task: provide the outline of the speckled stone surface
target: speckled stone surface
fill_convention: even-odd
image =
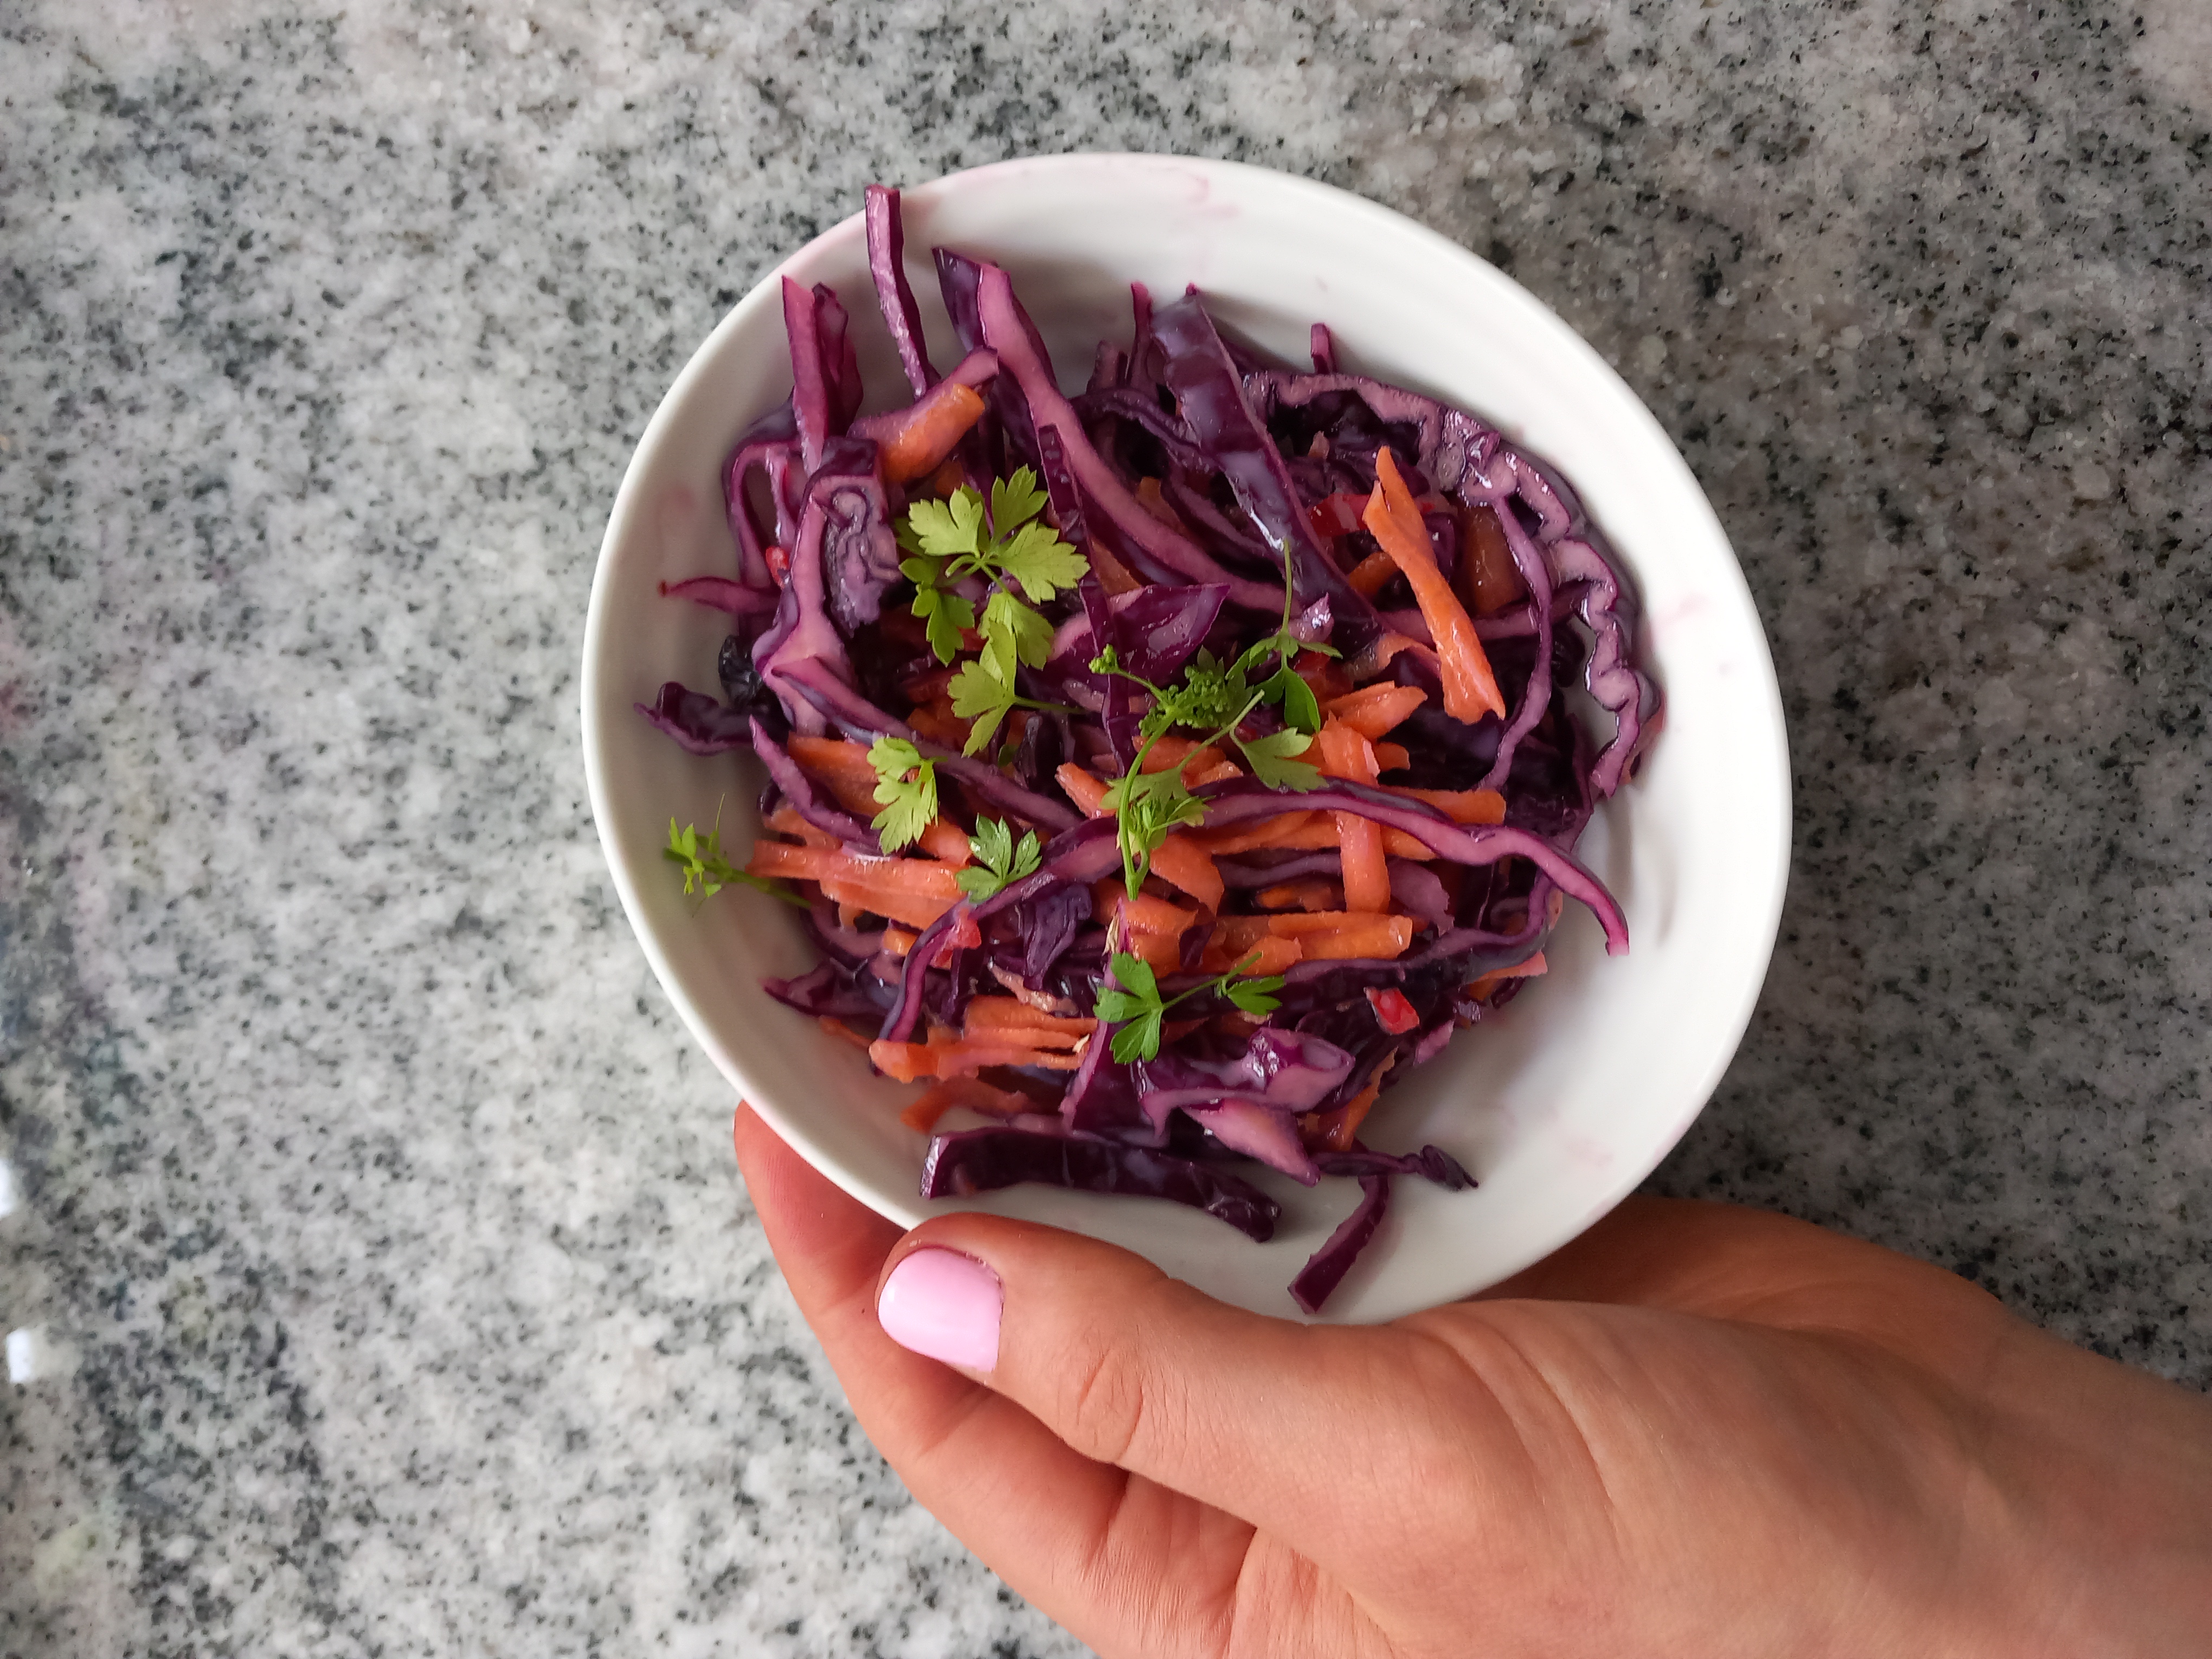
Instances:
[[[2198,3],[1404,5],[662,5],[78,2],[0,9],[0,1317],[18,1381],[0,1388],[0,1652],[14,1655],[1065,1655],[1079,1651],[915,1508],[854,1429],[763,1248],[726,1150],[727,1098],[658,994],[605,881],[581,791],[575,667],[592,555],[630,443],[692,346],[764,267],[854,204],[860,188],[1037,149],[1175,149],[1306,171],[1407,210],[1510,270],[1617,363],[1679,441],[1735,540],[1778,649],[1796,764],[1797,860],[1773,976],[1736,1066],[1656,1187],[1771,1204],[1956,1266],[2062,1333],[2202,1386],[2212,1379],[2212,384],[2207,365],[2212,26]]]

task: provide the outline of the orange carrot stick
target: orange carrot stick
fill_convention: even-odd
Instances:
[[[1547,971],[1547,965],[1543,952],[1538,951],[1520,963],[1486,974],[1468,987],[1467,994],[1471,999],[1480,1000],[1491,994],[1502,984],[1510,979],[1540,975]]]
[[[1041,1041],[1049,1038],[1073,1043],[1096,1029],[1097,1019],[1087,1017],[1055,1015],[1033,1007],[1011,996],[991,995],[971,998],[964,1025],[969,1036],[987,1030],[1024,1034],[1024,1040]]]
[[[886,483],[902,483],[930,473],[943,462],[985,410],[985,402],[972,387],[950,381],[942,383],[913,405],[906,420],[879,444],[879,459]]]
[[[1323,714],[1343,723],[1370,740],[1382,738],[1427,701],[1427,692],[1421,687],[1384,683],[1370,684],[1332,701],[1324,707]]]
[[[1341,908],[1341,895],[1337,884],[1323,879],[1308,879],[1269,887],[1257,894],[1257,902],[1265,909],[1274,911],[1294,909],[1317,912]]]
[[[1341,853],[1342,878],[1347,910],[1382,913],[1389,908],[1390,892],[1382,825],[1370,818],[1352,812],[1339,812],[1334,816]],[[1316,742],[1323,774],[1370,785],[1376,781],[1378,768],[1368,738],[1340,721],[1327,720]]]
[[[994,1087],[971,1077],[956,1077],[934,1084],[899,1114],[902,1124],[923,1134],[929,1133],[942,1116],[954,1107],[964,1107],[987,1115],[1007,1118],[1030,1108],[1026,1097]]]
[[[1175,832],[1152,854],[1151,870],[1209,908],[1218,911],[1225,896],[1225,885],[1216,867],[1211,852],[1184,832]],[[1109,811],[1103,802],[1109,784],[1071,763],[1059,767],[1056,776],[1063,790],[1087,817],[1106,816]]]
[[[1364,597],[1371,599],[1389,580],[1399,574],[1397,567],[1387,553],[1379,550],[1365,556],[1346,574],[1348,584]]]
[[[1484,649],[1463,605],[1439,570],[1420,515],[1387,446],[1377,451],[1377,483],[1363,520],[1367,528],[1408,579],[1439,654],[1447,714],[1470,725],[1486,714],[1504,714],[1505,706]]]
[[[1077,1054],[1045,1051],[995,1035],[987,1040],[955,1039],[944,1042],[915,1043],[877,1040],[869,1045],[870,1058],[880,1071],[902,1083],[926,1078],[969,1076],[992,1066],[1036,1066],[1051,1070],[1074,1071],[1081,1062]]]

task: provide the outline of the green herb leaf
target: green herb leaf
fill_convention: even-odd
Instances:
[[[1317,698],[1306,681],[1286,663],[1260,688],[1263,698],[1280,708],[1287,726],[1309,735],[1318,734],[1322,721]]]
[[[1227,972],[1163,1001],[1152,968],[1134,956],[1116,952],[1110,961],[1110,977],[1120,984],[1102,986],[1093,1012],[1099,1020],[1119,1026],[1109,1050],[1116,1061],[1124,1064],[1156,1058],[1162,1042],[1165,1015],[1182,1001],[1218,992],[1246,1013],[1262,1018],[1279,1006],[1279,1000],[1273,995],[1285,983],[1281,976],[1238,977],[1257,957],[1256,952]]]
[[[1050,602],[1061,589],[1073,588],[1089,569],[1088,560],[1043,524],[1025,525],[1008,540],[993,550],[991,557],[1001,579],[1017,582],[1031,603]]]
[[[765,878],[755,876],[730,864],[719,842],[719,816],[702,842],[694,824],[679,828],[672,817],[670,822],[669,843],[661,855],[683,871],[686,896],[697,893],[703,898],[711,897],[727,885],[742,884],[805,909],[809,902],[793,891]]]
[[[947,499],[924,498],[913,503],[905,517],[921,550],[947,559],[975,553],[979,547],[983,519],[983,506],[981,495],[970,487],[963,486]]]
[[[979,902],[996,894],[1002,887],[1035,873],[1041,865],[1041,848],[1036,831],[1027,831],[1017,847],[1010,827],[1004,820],[979,819],[974,834],[969,837],[969,846],[978,863],[961,870],[955,879],[971,900]]]
[[[1320,787],[1322,776],[1314,765],[1289,758],[1307,750],[1314,739],[1304,732],[1288,727],[1268,736],[1248,740],[1240,738],[1236,740],[1256,780],[1269,787],[1303,792]]]
[[[872,821],[884,852],[894,852],[918,840],[939,814],[939,796],[934,763],[923,757],[910,740],[880,736],[868,751],[868,758],[878,778],[872,796],[884,807]]]
[[[1042,511],[1048,499],[1032,469],[1024,465],[1006,477],[993,481],[990,518],[994,536],[1002,541]]]
[[[997,728],[1017,700],[1011,680],[997,678],[980,658],[966,663],[957,672],[949,687],[952,709],[957,715],[974,721],[963,751],[971,757],[986,751]]]
[[[1223,993],[1236,1007],[1250,1015],[1261,1017],[1273,1012],[1280,1006],[1279,999],[1271,994],[1282,989],[1285,981],[1280,975],[1243,979],[1222,984]]]
[[[1002,641],[1005,659],[1041,669],[1050,655],[1054,633],[1052,625],[1038,612],[1002,590],[994,592],[987,602],[980,628],[988,645]],[[1011,683],[1013,676],[1010,669],[1005,678]]]

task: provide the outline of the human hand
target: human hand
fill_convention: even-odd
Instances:
[[[919,1500],[1015,1589],[1109,1659],[1492,1656],[2060,1656],[2212,1653],[2212,1402],[2037,1332],[1970,1284],[1925,1264],[1782,1217],[1718,1206],[1634,1199],[1569,1247],[1486,1296],[1374,1328],[1305,1327],[1222,1306],[1126,1252],[1061,1231],[981,1215],[945,1215],[906,1235],[834,1188],[741,1107],[737,1150],[767,1235],[865,1430]],[[957,1366],[901,1347],[886,1325]]]

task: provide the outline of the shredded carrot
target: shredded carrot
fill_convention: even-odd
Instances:
[[[1085,769],[1070,762],[1057,768],[1056,778],[1064,792],[1087,817],[1107,816],[1103,798],[1109,787],[1107,783]]]
[[[1373,1082],[1342,1109],[1325,1137],[1326,1142],[1333,1151],[1348,1150],[1353,1143],[1358,1130],[1376,1103],[1382,1088],[1384,1077],[1395,1063],[1397,1055],[1395,1051],[1386,1057]]]
[[[1319,702],[1326,703],[1349,692],[1353,687],[1353,679],[1340,659],[1311,652],[1301,652],[1292,666]]]
[[[1280,912],[1267,915],[1222,917],[1216,925],[1213,939],[1232,956],[1242,954],[1268,937],[1292,939],[1300,946],[1303,959],[1395,958],[1411,946],[1415,924],[1412,918],[1373,912]]]
[[[1179,939],[1174,935],[1144,932],[1133,932],[1121,937],[1115,948],[1134,956],[1159,972],[1174,972],[1181,969],[1182,961]]]
[[[878,1040],[868,1045],[871,1060],[883,1073],[902,1083],[921,1079],[970,1076],[992,1066],[1035,1066],[1050,1070],[1073,1071],[1081,1064],[1079,1055],[1047,1051],[994,1034],[989,1041],[958,1039],[943,1042],[915,1043]]]
[[[1188,528],[1174,508],[1165,499],[1159,479],[1147,477],[1139,480],[1134,491],[1137,501],[1148,514],[1166,526],[1185,535],[1189,535]]]
[[[1020,1032],[1033,1041],[1063,1040],[1072,1045],[1096,1029],[1097,1020],[1087,1017],[1060,1016],[1034,1007],[1012,996],[974,996],[969,1003],[965,1023],[966,1030],[971,1036],[983,1031]]]
[[[983,413],[986,403],[973,388],[947,380],[918,400],[909,411],[909,417],[879,444],[878,457],[886,483],[902,483],[933,471],[942,464]]]
[[[793,733],[786,740],[785,748],[800,769],[825,781],[848,781],[864,784],[872,791],[877,779],[865,745],[855,741]]]
[[[931,927],[955,905],[957,897],[934,897],[915,892],[912,889],[831,874],[820,878],[821,891],[830,899],[918,929]]]
[[[1093,888],[1093,920],[1105,921],[1119,912],[1126,928],[1133,932],[1177,937],[1197,920],[1194,913],[1165,901],[1141,894],[1134,899],[1128,897],[1117,874],[1097,883]]]
[[[895,926],[885,927],[883,940],[884,952],[895,959],[902,959],[911,950],[920,936],[915,932]]]
[[[747,867],[748,873],[773,878],[820,880],[836,878],[863,884],[896,887],[920,896],[957,899],[961,893],[955,868],[932,860],[874,856],[764,841],[757,843]]]
[[[933,705],[922,705],[912,709],[907,718],[907,723],[920,735],[933,743],[956,750],[964,749],[969,732],[969,723]]]
[[[1468,555],[1461,562],[1462,589],[1468,593],[1477,617],[1492,617],[1525,599],[1528,591],[1512,555],[1505,533],[1493,509],[1480,505],[1469,512]]]
[[[1095,538],[1087,538],[1085,550],[1091,568],[1109,597],[1135,591],[1143,585],[1116,557]]]
[[[1372,599],[1389,581],[1400,574],[1395,563],[1386,552],[1378,550],[1366,556],[1346,574],[1347,583],[1364,597]]]
[[[1161,772],[1179,763],[1188,783],[1194,769],[1204,770],[1219,763],[1224,757],[1219,750],[1210,746],[1201,748],[1194,740],[1165,734],[1155,739],[1144,758],[1143,771],[1148,774]]]
[[[1504,821],[1505,802],[1502,793],[1489,790],[1455,791],[1407,788],[1390,791],[1437,807],[1455,823],[1478,826],[1500,824]]]
[[[1381,738],[1407,719],[1429,699],[1427,692],[1420,687],[1385,683],[1370,684],[1329,702],[1322,712],[1371,740]]]
[[[817,1021],[823,1030],[833,1036],[865,1051],[869,1048],[871,1039],[857,1032],[842,1021],[833,1018],[823,1017]]]
[[[1377,451],[1377,482],[1364,519],[1368,530],[1407,576],[1439,654],[1447,714],[1470,725],[1486,714],[1505,714],[1505,706],[1484,649],[1463,605],[1439,570],[1420,514],[1407,488],[1387,445]]]
[[[1267,848],[1290,848],[1307,850],[1335,846],[1332,831],[1323,831],[1324,838],[1317,842],[1302,842],[1298,838],[1321,815],[1302,810],[1285,812],[1240,829],[1208,832],[1202,830],[1191,833],[1200,846],[1213,857]]]
[[[1470,999],[1480,1000],[1489,996],[1503,983],[1512,979],[1540,975],[1548,969],[1544,954],[1539,951],[1520,963],[1483,975],[1467,988],[1467,994]]]
[[[838,838],[807,820],[787,801],[783,801],[763,821],[764,828],[779,835],[793,838],[809,846],[835,848],[842,845]]]
[[[1346,906],[1352,911],[1382,912],[1389,909],[1391,886],[1385,861],[1382,826],[1372,819],[1354,812],[1337,812],[1334,817],[1340,845]],[[1325,720],[1316,744],[1323,775],[1368,784],[1375,783],[1379,770],[1372,748],[1365,736],[1337,720]]]
[[[940,1117],[955,1107],[964,1107],[988,1116],[1010,1117],[1030,1109],[1029,1100],[1019,1093],[997,1089],[974,1078],[962,1076],[935,1083],[900,1113],[901,1123],[923,1134],[931,1132]]]
[[[1255,938],[1249,935],[1233,941],[1218,927],[1201,957],[1201,970],[1216,974],[1235,967],[1251,975],[1280,975],[1305,957],[1299,940],[1270,934]]]
[[[942,498],[950,496],[966,482],[965,468],[957,455],[950,458],[916,488],[908,490],[909,500],[925,495]]]
[[[1257,894],[1257,901],[1263,909],[1279,910],[1296,908],[1310,911],[1320,911],[1342,908],[1342,895],[1337,884],[1323,879],[1309,879],[1269,887]]]

